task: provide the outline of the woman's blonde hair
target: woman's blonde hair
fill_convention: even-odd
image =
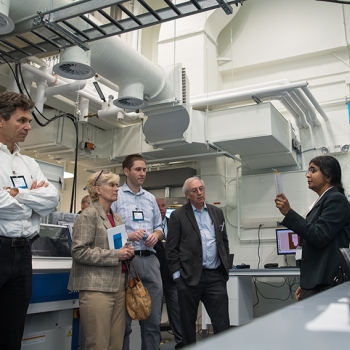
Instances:
[[[119,185],[119,181],[120,179],[119,175],[115,174],[112,172],[106,170],[102,170],[100,171],[95,173],[90,176],[87,182],[87,187],[91,200],[94,202],[98,200],[98,195],[95,190],[95,186],[101,186],[107,183],[110,183]]]

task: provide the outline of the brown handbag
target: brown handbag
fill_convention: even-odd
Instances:
[[[152,306],[151,298],[148,291],[144,286],[140,278],[134,265],[133,261],[130,262],[126,262],[129,274],[129,280],[127,285],[125,298],[126,304],[126,308],[129,315],[133,320],[144,320],[148,318],[151,314]],[[134,273],[130,270],[130,264],[132,264],[133,269]]]

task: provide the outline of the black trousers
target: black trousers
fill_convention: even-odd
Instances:
[[[32,292],[32,263],[31,248],[29,243],[25,245],[16,247],[11,246],[7,241],[5,243],[0,237],[0,350],[20,350],[26,316]]]
[[[310,290],[301,288],[300,292],[300,296],[299,301],[303,300],[309,297],[324,291],[332,287],[329,285],[317,285],[315,288],[311,289]]]
[[[180,315],[179,304],[178,299],[177,288],[175,283],[168,284],[163,284],[163,291],[165,299],[167,312],[171,329],[174,335],[175,340],[176,344],[175,349],[182,348],[182,335],[180,319]]]
[[[203,269],[199,283],[195,286],[190,286],[186,285],[181,277],[180,278],[177,283],[178,297],[180,309],[180,315],[183,345],[185,346],[196,342],[196,322],[199,304],[200,301],[202,301],[211,320],[213,328],[214,334],[221,332],[229,328],[230,324],[229,318],[227,289],[225,280],[219,268],[217,269]]]

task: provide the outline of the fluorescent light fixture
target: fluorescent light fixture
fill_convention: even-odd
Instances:
[[[74,174],[69,172],[66,172],[65,170],[64,175],[64,179],[74,178]]]

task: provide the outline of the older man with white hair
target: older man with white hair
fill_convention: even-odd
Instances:
[[[183,192],[188,200],[187,204],[173,212],[170,217],[169,228],[166,247],[166,252],[169,268],[177,285],[183,344],[185,346],[196,342],[196,331],[195,324],[198,310],[199,302],[202,301],[210,317],[215,334],[228,329],[230,324],[228,308],[227,281],[229,277],[229,246],[224,216],[221,209],[205,203],[205,184],[199,177],[193,177],[186,180],[183,187]]]

